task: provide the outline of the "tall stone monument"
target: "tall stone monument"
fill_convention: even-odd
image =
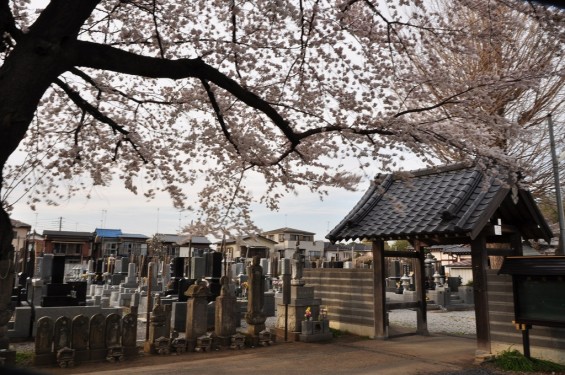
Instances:
[[[221,279],[221,289],[220,296],[216,298],[215,313],[215,323],[214,327],[216,336],[217,336],[221,346],[229,346],[231,342],[231,336],[236,333],[237,323],[236,319],[239,319],[239,313],[237,300],[234,294],[230,289],[229,277],[223,276]]]
[[[258,336],[261,331],[265,330],[265,325],[266,317],[263,311],[264,301],[265,285],[262,267],[259,264],[260,260],[259,256],[254,256],[252,264],[247,268],[249,288],[247,312],[245,316],[245,319],[248,325],[248,335],[254,337]]]
[[[207,286],[203,283],[199,283],[190,286],[185,294],[188,296],[185,335],[187,346],[187,351],[194,351],[197,338],[207,333],[207,298],[209,294]]]
[[[283,295],[289,293],[288,301],[284,301],[281,295],[276,297],[277,311],[277,319],[275,328],[277,339],[281,340],[298,341],[302,326],[302,322],[305,318],[306,308],[310,308],[311,314],[316,320],[320,313],[320,309],[321,299],[314,298],[314,287],[305,286],[303,278],[303,261],[302,249],[297,248],[292,259],[292,278],[289,285],[283,285]],[[289,273],[288,266],[288,262],[284,262],[283,258],[281,273],[284,275]]]

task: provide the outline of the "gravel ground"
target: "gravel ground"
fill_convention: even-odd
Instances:
[[[428,332],[435,333],[476,336],[475,312],[473,310],[467,311],[453,311],[431,310],[427,313]],[[407,328],[416,328],[416,311],[410,310],[394,310],[389,313],[389,322],[391,326],[397,326]]]

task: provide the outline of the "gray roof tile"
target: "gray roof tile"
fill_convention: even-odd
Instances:
[[[413,177],[408,178],[392,174],[379,179],[382,183],[373,183],[365,194],[350,212],[326,237],[333,241],[367,238],[397,239],[416,236],[441,234],[455,236],[468,236],[474,238],[483,228],[501,205],[505,205],[505,210],[512,213],[504,216],[505,224],[516,220],[517,211],[527,216],[526,224],[521,227],[522,234],[534,238],[546,238],[552,234],[529,193],[521,189],[519,204],[513,204],[509,196],[510,189],[498,181],[467,165],[458,164],[411,172]]]

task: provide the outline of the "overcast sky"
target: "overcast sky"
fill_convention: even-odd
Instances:
[[[97,188],[93,190],[91,199],[87,199],[85,194],[80,194],[68,201],[60,202],[59,206],[50,206],[38,203],[36,211],[31,210],[23,200],[15,205],[10,217],[30,224],[39,234],[46,230],[59,230],[92,232],[97,228],[121,229],[123,233],[132,233],[150,236],[157,232],[171,234],[179,233],[179,229],[196,219],[195,213],[188,211],[181,212],[174,208],[168,196],[162,195],[153,200],[148,200],[142,196],[135,195],[117,185],[110,188]],[[288,227],[315,233],[315,240],[323,240],[328,232],[336,226],[358,201],[369,186],[369,180],[365,179],[360,185],[358,191],[351,192],[340,189],[332,189],[324,201],[320,201],[319,197],[305,189],[297,196],[289,196],[282,199],[279,212],[272,212],[261,206],[253,206],[252,218],[258,227],[265,231]],[[411,170],[423,167],[414,159],[409,159],[404,165],[404,169]]]
[[[32,211],[25,203],[17,203],[12,213],[12,218],[28,223],[40,233],[44,230],[61,230],[93,232],[95,228],[105,228],[120,229],[125,233],[137,233],[149,236],[155,233],[176,233],[196,218],[195,213],[188,211],[181,212],[173,207],[169,199],[164,195],[148,202],[144,197],[136,196],[122,188],[98,188],[91,199],[87,199],[84,195],[80,195],[56,207],[39,204],[36,211]],[[316,233],[315,239],[320,240],[344,217],[360,198],[370,183],[364,180],[360,191],[352,192],[333,188],[328,198],[321,202],[317,196],[306,191],[296,196],[286,197],[281,203],[279,212],[271,212],[260,206],[254,206],[252,217],[260,228],[266,231],[286,226]]]

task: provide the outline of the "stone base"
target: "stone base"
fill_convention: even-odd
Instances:
[[[106,349],[102,348],[103,349],[90,349],[90,360],[93,361],[98,361],[106,359],[107,353]]]
[[[186,351],[189,352],[194,352],[196,347],[196,339],[186,339]]]
[[[330,333],[326,333],[308,334],[299,334],[299,341],[304,342],[312,342],[327,341],[332,340],[333,336],[331,332]]]
[[[287,333],[287,337],[286,341],[290,342],[299,341],[299,338],[300,332],[290,331],[290,329]],[[275,330],[276,340],[279,341],[284,342],[285,340],[285,332],[284,328],[275,328]]]
[[[329,320],[313,320],[311,321],[302,321],[301,328],[302,328],[301,333],[299,336],[299,341],[306,342],[328,341],[332,339],[334,335],[330,332],[329,325]]]
[[[76,363],[82,363],[86,362],[90,360],[90,354],[88,350],[75,350],[74,357],[75,364]]]
[[[259,336],[259,333],[263,331],[266,327],[264,323],[260,324],[256,324],[258,325],[251,324],[248,324],[247,331],[247,335],[254,336]]]
[[[11,366],[15,365],[16,361],[16,351],[14,350],[1,350],[0,353],[0,363],[3,363],[3,365],[7,365]]]
[[[33,358],[33,365],[36,366],[41,366],[54,365],[56,362],[56,357],[54,353],[48,353],[44,354],[35,354]],[[14,353],[14,364],[15,362],[15,351]]]
[[[138,356],[139,356],[139,351],[137,347],[123,347],[123,349],[124,357],[129,358],[134,358]]]
[[[232,336],[216,336],[214,339],[220,347],[228,347],[232,344],[231,343]]]

